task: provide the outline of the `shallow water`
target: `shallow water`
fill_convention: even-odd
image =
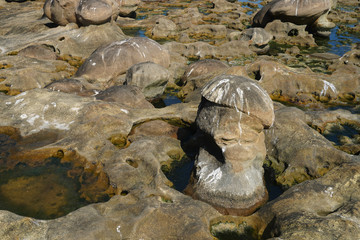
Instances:
[[[343,124],[338,123],[334,124],[329,124],[329,128],[328,126],[323,134],[325,138],[339,146],[340,145],[342,145],[341,139],[343,135],[344,136],[350,139],[354,139],[355,137],[360,135],[360,129],[358,129],[354,126],[347,124]]]
[[[238,0],[238,2],[243,3],[243,7],[253,9],[249,11],[246,14],[250,15],[257,11],[258,9],[262,7],[261,3],[264,1],[261,0]],[[246,3],[256,4],[257,6],[258,7],[246,6]]]
[[[336,26],[336,27],[332,29],[329,38],[316,38],[316,42],[319,46],[324,47],[325,47],[326,51],[327,52],[336,54],[340,56],[342,56],[347,52],[351,50],[351,45],[354,43],[359,43],[360,41],[360,37],[355,35],[356,34],[350,34],[346,32],[339,34],[337,33],[339,29],[339,26]],[[355,26],[353,25],[347,25],[350,26]]]
[[[80,184],[78,181],[67,176],[67,172],[71,169],[70,165],[59,164],[60,160],[54,158],[51,162],[45,165],[37,167],[30,167],[25,164],[19,164],[13,169],[1,173],[0,186],[0,209],[10,211],[20,215],[33,217],[39,219],[48,219],[57,218],[88,204],[84,199],[81,199],[79,194]]]
[[[32,136],[28,139],[24,138],[16,141],[17,137],[11,137],[5,134],[0,134],[0,210],[7,210],[15,213],[19,215],[40,219],[54,219],[65,215],[79,208],[92,203],[107,201],[115,194],[115,187],[110,187],[107,176],[102,172],[102,168],[95,164],[85,166],[86,161],[77,155],[68,155],[65,158],[63,150],[58,150],[56,154],[52,151],[47,153],[32,151],[27,150],[39,147],[36,143],[44,139],[45,135]],[[54,157],[43,157],[51,155]]]
[[[156,99],[151,102],[156,108],[161,108],[169,106],[175,104],[182,103],[181,98],[180,100],[177,96],[177,92],[165,92],[163,95]]]
[[[194,165],[194,161],[188,160],[186,161],[180,162],[179,164],[169,171],[163,171],[166,176],[173,184],[173,188],[181,192],[185,189],[189,182],[190,176]]]
[[[146,37],[145,34],[145,30],[143,29],[122,29],[122,31],[123,31],[125,35],[133,37]]]

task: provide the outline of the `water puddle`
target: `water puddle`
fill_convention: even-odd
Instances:
[[[242,6],[243,7],[248,10],[246,13],[247,15],[251,15],[259,9],[262,8],[261,2],[262,3],[263,1],[261,0],[238,0],[238,2],[240,2]]]
[[[35,150],[29,149],[29,146],[35,146],[39,144],[32,144],[40,139],[37,137],[27,139],[15,134],[10,134],[8,130],[6,135],[0,128],[0,209],[10,211],[19,215],[26,216],[38,219],[54,219],[65,215],[79,208],[92,203],[108,201],[115,193],[116,189],[110,184],[108,176],[102,170],[102,165],[97,163],[89,163],[74,151],[56,148]],[[26,142],[30,139],[34,141]]]
[[[317,37],[315,38],[316,42],[320,47],[324,47],[326,52],[332,53],[337,55],[342,56],[347,52],[351,50],[351,46],[353,43],[360,42],[360,38],[354,34],[349,33],[345,31],[340,33],[339,25],[334,28],[331,31],[329,38],[323,38]],[[355,26],[353,25],[347,25],[345,26],[351,27]]]
[[[1,177],[0,182],[0,209],[10,211],[20,215],[33,217],[39,219],[50,219],[60,217],[81,207],[87,205],[86,201],[80,197],[80,183],[74,179],[67,176],[67,173],[71,168],[70,164],[60,165],[60,159],[52,158],[54,159],[47,159],[48,163],[38,167],[30,167],[25,164],[19,164],[13,169],[6,171],[0,173]]]
[[[188,157],[186,156],[178,162],[175,161],[174,160],[169,168],[167,165],[162,165],[161,169],[165,175],[173,184],[173,188],[179,191],[179,192],[183,192],[187,185],[188,185],[192,170],[194,165],[194,161],[193,161]]]
[[[146,30],[139,28],[133,28],[129,29],[122,29],[123,33],[128,36],[135,37],[146,37],[145,34],[145,32]]]
[[[327,110],[332,111],[338,110],[339,109],[343,109],[349,111],[353,114],[360,114],[360,105],[338,105],[334,106],[329,106],[327,109]]]
[[[164,94],[158,98],[155,99],[151,101],[151,102],[155,108],[162,108],[175,104],[182,103],[181,99],[177,96],[178,92],[178,90],[165,90]]]
[[[355,126],[355,125],[336,123],[328,123],[325,128],[324,133],[323,131],[323,136],[333,143],[338,146],[351,143],[357,143],[357,141],[360,145],[360,127]]]

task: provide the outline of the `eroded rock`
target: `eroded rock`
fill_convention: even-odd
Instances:
[[[179,33],[177,25],[171,20],[166,17],[160,17],[155,23],[155,24],[152,28],[148,30],[149,32],[148,34],[150,38],[155,39],[153,40],[170,39],[175,39],[178,37]]]
[[[103,24],[107,22],[114,22],[117,18],[120,13],[124,15],[128,15],[136,10],[139,0],[126,1],[110,0],[102,0],[98,1],[90,0],[47,0],[43,7],[45,15],[52,21],[60,26],[64,26],[70,23],[75,23],[81,26],[96,25]]]
[[[123,85],[125,86],[114,86],[102,91],[96,95],[97,99],[109,102],[117,102],[122,104],[130,108],[153,108],[152,104],[145,100],[145,96],[144,95],[138,87],[134,86],[129,86]]]
[[[282,22],[279,20],[274,20],[266,25],[265,30],[272,34],[274,37],[274,41],[275,41],[281,44],[292,44],[296,45],[312,47],[317,45],[315,42],[315,40],[312,35],[305,31],[306,25],[297,25],[290,22]]]
[[[192,181],[186,190],[195,198],[210,203],[221,213],[235,215],[246,215],[251,213],[267,200],[267,192],[263,183],[263,173],[262,164],[266,152],[262,128],[271,126],[274,120],[273,105],[267,93],[252,80],[242,77],[227,75],[220,75],[208,83],[202,90],[203,99],[199,107],[196,123],[200,132],[204,136],[200,147],[199,154],[195,163],[196,167]]]
[[[265,131],[266,135],[266,144],[268,160],[267,165],[272,168],[275,174],[276,182],[286,188],[307,180],[321,177],[333,168],[344,162],[349,161],[351,156],[333,147],[329,141],[318,132],[308,125],[306,114],[300,110],[295,108],[281,108],[275,112],[275,118],[276,120],[272,129]],[[289,118],[294,119],[289,122]],[[292,136],[291,138],[286,136]]]
[[[75,72],[75,68],[71,66],[67,63],[63,61],[55,60],[42,60],[19,56],[2,56],[0,59],[0,64],[8,66],[5,68],[1,69],[0,76],[5,79],[0,82],[1,90],[9,94],[13,91],[17,91],[17,93],[28,90],[36,88],[41,88],[52,82],[54,80],[58,80],[64,78],[69,77]]]
[[[335,27],[335,24],[329,22],[326,17],[327,14],[333,5],[333,2],[330,0],[314,0],[310,1],[304,0],[297,0],[293,1],[287,0],[274,0],[266,5],[254,16],[252,25],[255,27],[265,27],[268,23],[274,21],[272,20],[278,19],[284,22],[289,22],[294,23],[300,25],[306,25],[312,27],[318,31],[328,36],[330,33],[326,34],[325,32],[334,27]]]
[[[269,50],[269,46],[268,43],[273,39],[273,35],[261,28],[250,28],[240,32],[234,32],[230,34],[230,38],[233,40],[240,40],[249,41],[249,45],[253,51],[259,54],[263,54],[267,52]]]
[[[149,99],[158,97],[160,95],[164,92],[166,85],[169,81],[170,77],[170,72],[164,67],[155,63],[151,62],[145,62],[139,63],[134,65],[127,70],[126,75],[125,84],[139,87],[143,93],[145,97],[149,98]]]
[[[78,70],[74,76],[86,78],[90,81],[99,83],[101,85],[105,84],[109,81],[126,72],[129,68],[135,64],[150,61],[160,65],[166,68],[170,65],[170,57],[168,51],[159,44],[153,40],[146,38],[135,37],[121,41],[114,42],[105,46],[98,48],[84,63]]]
[[[358,158],[354,157],[351,163],[345,163],[335,168],[321,178],[311,181],[307,181],[297,185],[283,193],[279,198],[267,204],[252,216],[244,218],[224,217],[213,219],[212,224],[215,235],[247,237],[269,239],[298,239],[302,238],[321,239],[327,238],[332,239],[340,237],[346,239],[358,238],[360,234],[357,224],[359,217],[359,204],[358,195],[354,189],[358,188],[359,180],[359,167]]]

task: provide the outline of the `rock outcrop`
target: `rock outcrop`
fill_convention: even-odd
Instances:
[[[329,0],[310,0],[312,1],[304,0],[274,0],[266,5],[254,16],[252,25],[255,27],[265,27],[266,25],[274,20],[278,19],[284,22],[291,22],[300,25],[306,25],[315,30],[320,34],[330,35],[327,31],[336,26],[327,20],[326,15],[330,10],[333,5],[333,1]]]
[[[75,23],[80,26],[97,25],[103,24],[108,22],[112,22],[116,21],[117,17],[121,13],[126,16],[135,11],[139,2],[138,0],[133,1],[105,0],[47,0],[43,7],[45,15],[52,21],[60,26],[64,26],[70,23]]]
[[[136,38],[131,38],[121,41],[114,42],[99,48],[95,51],[91,55],[78,70],[75,75],[77,77],[82,77],[92,82],[100,84],[100,85],[105,84],[109,81],[114,79],[120,75],[125,73],[129,68],[135,64],[150,61],[160,65],[166,68],[170,65],[170,59],[169,52],[159,44],[153,40],[147,38],[135,37]]]
[[[166,86],[170,79],[170,72],[164,67],[155,63],[151,62],[145,62],[139,63],[134,65],[127,70],[126,74],[125,85],[131,85],[139,87],[145,96],[145,97],[150,99],[155,98],[162,94],[164,91]]]
[[[203,136],[198,156],[195,163],[195,168],[192,181],[186,191],[195,198],[209,203],[223,214],[240,215],[248,215],[254,211],[267,200],[267,192],[264,185],[262,163],[266,156],[263,128],[272,126],[274,119],[273,105],[269,96],[257,83],[250,79],[229,75],[220,75],[209,82],[202,90],[203,99],[200,104],[196,121],[199,132]]]

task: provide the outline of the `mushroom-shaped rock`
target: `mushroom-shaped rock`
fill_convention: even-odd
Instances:
[[[132,66],[138,63],[150,61],[160,65],[166,68],[170,65],[170,57],[169,52],[156,42],[148,38],[135,37],[120,41],[117,41],[97,49],[91,55],[78,70],[75,76],[80,77],[96,82],[105,83],[124,73]]]
[[[64,26],[70,23],[75,23],[81,26],[93,25],[97,25],[112,21],[115,21],[119,14],[122,3],[122,1],[116,0],[46,0],[43,7],[44,13],[50,20],[59,25]]]
[[[88,25],[96,25],[105,23],[116,19],[119,13],[119,4],[117,1],[109,0],[81,0],[76,10],[76,15],[79,25],[87,26]]]
[[[76,8],[78,7],[80,0],[46,0],[43,7],[44,12],[45,16],[55,23],[59,25],[64,26],[68,24],[69,23],[76,23],[76,14],[75,16]]]
[[[218,104],[236,109],[236,111],[245,113],[248,115],[259,119],[265,127],[270,127],[274,120],[274,112],[272,100],[264,89],[259,86],[255,81],[241,76],[224,75],[220,75],[209,82],[202,90],[202,96],[209,101]]]
[[[266,92],[253,80],[239,76],[225,75],[220,75],[208,83],[202,90],[202,100],[199,106],[196,122],[201,140],[200,149],[195,164],[194,174],[186,190],[194,198],[207,202],[213,206],[221,213],[235,215],[246,215],[250,214],[267,201],[267,191],[264,185],[262,165],[266,155],[263,128],[271,126],[274,120],[273,104]]]
[[[262,8],[254,17],[252,22],[253,27],[265,27],[267,23],[268,23],[276,19],[278,19],[284,22],[291,22],[300,25],[306,25],[311,26],[315,28],[320,31],[325,31],[336,26],[328,21],[327,21],[326,17],[320,17],[327,15],[333,5],[333,0],[273,0]]]

